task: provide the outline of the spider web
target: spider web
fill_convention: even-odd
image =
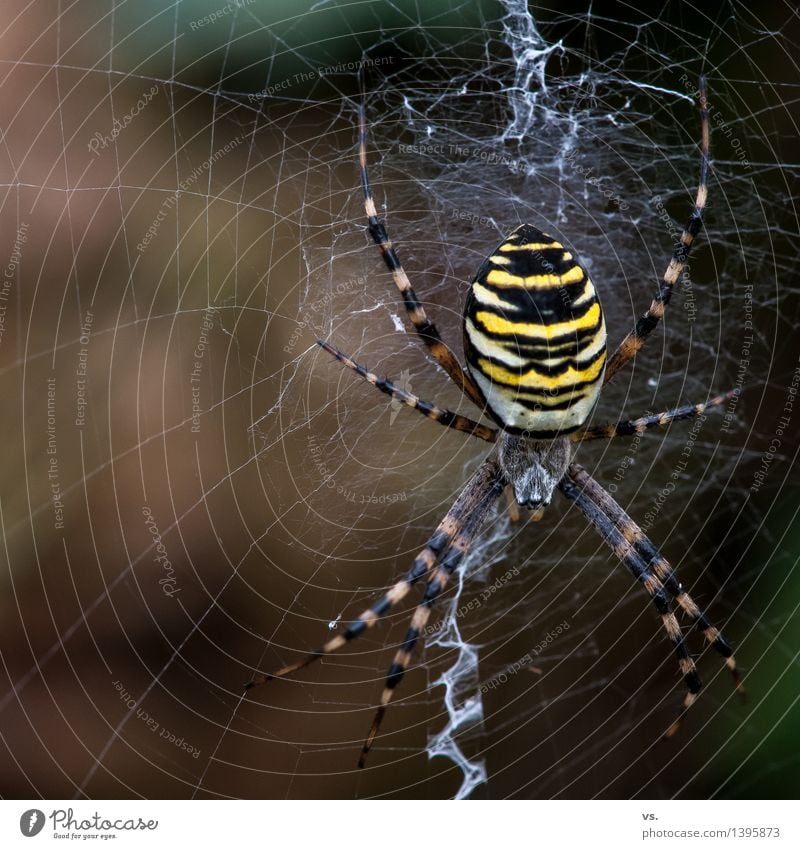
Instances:
[[[7,572],[2,638],[5,685],[0,701],[4,795],[32,797],[640,797],[784,795],[799,771],[790,728],[796,713],[797,626],[793,398],[798,386],[796,162],[786,160],[795,125],[797,27],[788,7],[777,6],[761,19],[736,2],[711,17],[682,2],[654,17],[619,5],[567,13],[522,3],[397,3],[286,5],[239,0],[229,3],[62,5],[57,11],[21,4],[2,35],[4,282],[0,354],[5,398],[19,398],[4,447],[2,522]],[[594,422],[655,412],[737,387],[742,394],[722,410],[641,438],[582,446],[578,457],[643,526],[736,645],[753,699],[738,707],[719,659],[707,651],[697,660],[707,686],[680,735],[667,747],[658,741],[683,698],[676,665],[645,596],[576,513],[559,498],[539,524],[511,522],[501,503],[475,544],[396,695],[365,771],[354,769],[389,663],[407,628],[411,604],[395,611],[347,650],[242,697],[253,669],[274,670],[338,632],[404,572],[486,452],[482,444],[434,425],[358,381],[313,345],[321,337],[427,400],[475,416],[412,334],[390,277],[365,232],[354,145],[356,104],[363,100],[370,126],[369,161],[376,201],[418,294],[459,357],[463,303],[469,279],[485,255],[519,222],[530,222],[568,244],[592,272],[615,344],[648,304],[693,201],[699,164],[696,86],[701,72],[709,76],[713,166],[704,232],[661,328],[601,397]]]

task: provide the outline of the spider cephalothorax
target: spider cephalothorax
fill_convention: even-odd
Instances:
[[[566,473],[572,456],[572,445],[568,439],[560,438],[543,441],[536,441],[525,437],[512,434],[502,433],[498,440],[497,452],[498,464],[506,481],[513,489],[515,500],[519,505],[535,509],[549,505],[554,491]]]
[[[572,461],[572,445],[585,440],[628,435],[700,414],[734,396],[732,392],[695,404],[610,425],[587,428],[585,424],[603,385],[637,352],[663,315],[674,286],[686,266],[692,244],[699,231],[706,199],[709,156],[709,124],[704,83],[701,79],[702,150],[700,180],[694,207],[651,305],[606,364],[606,329],[594,287],[586,272],[560,243],[530,225],[521,225],[490,254],[472,281],[465,311],[464,336],[467,371],[460,364],[419,301],[378,216],[367,175],[365,118],[361,111],[359,146],[361,180],[370,235],[379,247],[404,302],[410,320],[431,355],[466,396],[499,425],[500,431],[425,401],[367,370],[325,341],[319,345],[372,385],[443,425],[493,443],[492,451],[469,480],[406,574],[346,628],[315,651],[271,674],[257,675],[248,686],[287,675],[340,648],[361,635],[404,598],[418,581],[427,586],[388,672],[385,687],[358,765],[363,765],[395,688],[401,681],[436,600],[456,570],[505,486],[511,485],[516,502],[535,508],[548,504],[557,488],[579,509],[650,596],[674,650],[687,690],[681,712],[666,733],[671,736],[702,686],[674,612],[673,601],[722,656],[742,689],[731,647],[683,588],[672,568],[637,524],[582,466]]]

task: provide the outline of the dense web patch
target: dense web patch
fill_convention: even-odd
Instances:
[[[644,437],[581,446],[578,458],[643,526],[698,598],[729,631],[759,693],[794,670],[797,646],[786,629],[795,549],[785,537],[798,503],[788,485],[796,449],[793,392],[800,382],[791,318],[797,306],[795,164],[784,162],[797,83],[791,30],[732,4],[714,21],[686,4],[655,19],[633,12],[565,14],[506,0],[499,4],[447,3],[422,16],[405,4],[373,3],[361,19],[329,2],[279,20],[257,1],[202,11],[185,2],[129,27],[125,2],[92,22],[111,48],[96,52],[86,21],[65,12],[53,27],[52,54],[6,50],[3,205],[8,262],[1,372],[9,395],[24,390],[12,440],[6,445],[3,526],[10,567],[3,651],[8,687],[0,702],[4,739],[35,736],[42,767],[10,748],[7,793],[102,796],[599,796],[752,795],[743,752],[770,750],[768,698],[741,709],[710,652],[697,660],[707,687],[669,752],[659,740],[681,699],[677,670],[644,594],[563,499],[538,524],[511,522],[501,502],[431,623],[364,771],[354,769],[389,662],[405,632],[413,600],[344,651],[289,678],[242,694],[253,671],[277,669],[341,630],[405,571],[484,454],[484,444],[432,424],[353,378],[313,344],[320,337],[421,397],[473,417],[477,413],[426,355],[366,229],[356,163],[356,109],[363,102],[369,123],[369,162],[376,203],[420,298],[461,360],[461,314],[469,280],[487,253],[522,221],[556,236],[580,257],[598,287],[613,346],[646,308],[690,210],[699,171],[697,76],[709,76],[713,165],[705,229],[664,321],[640,355],[603,393],[593,423],[656,412],[735,388],[741,393],[722,410]],[[124,53],[144,37],[164,46],[137,62]],[[797,775],[796,757],[779,768]],[[776,70],[764,56],[782,51]]]

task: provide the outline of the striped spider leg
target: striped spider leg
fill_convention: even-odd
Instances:
[[[652,428],[659,427],[665,427],[674,421],[683,420],[700,416],[710,409],[720,406],[738,395],[738,390],[731,390],[700,403],[685,405],[662,412],[645,416],[631,420],[620,420],[613,424],[594,426],[578,431],[570,435],[570,441],[575,443],[585,441],[601,439],[609,439],[643,433]]]
[[[474,382],[458,361],[450,348],[444,343],[436,326],[428,317],[409,280],[384,225],[379,219],[369,179],[367,165],[367,133],[365,111],[363,105],[359,107],[359,169],[365,209],[368,220],[368,230],[373,240],[378,247],[401,295],[410,320],[419,336],[427,347],[431,355],[466,396],[482,410],[485,402]]]
[[[702,224],[702,218],[707,201],[708,187],[710,132],[705,78],[701,76],[699,82],[699,97],[701,117],[701,161],[699,182],[694,207],[676,248],[660,283],[659,290],[644,315],[640,317],[632,331],[625,337],[607,363],[604,382],[609,382],[614,376],[643,346],[646,338],[663,317],[674,287],[686,267],[693,244]]]
[[[497,435],[497,431],[464,416],[439,407],[435,404],[424,401],[417,396],[397,386],[385,377],[380,377],[355,361],[326,341],[317,340],[318,345],[342,364],[353,371],[378,390],[398,400],[432,420],[449,428],[475,436],[487,442],[493,443]]]
[[[412,653],[430,615],[432,606],[459,565],[502,490],[503,481],[495,461],[491,459],[482,464],[469,480],[444,518],[416,558],[406,576],[393,585],[374,605],[367,609],[339,635],[334,637],[301,659],[274,672],[257,675],[246,685],[248,689],[272,679],[280,678],[298,671],[318,659],[339,650],[373,626],[405,597],[416,583],[425,577],[426,585],[423,599],[414,612],[410,626],[387,672],[386,682],[376,714],[362,749],[358,767],[363,767],[392,696],[410,663]]]
[[[464,416],[439,407],[435,404],[426,401],[396,385],[387,377],[381,377],[355,361],[326,341],[317,340],[318,345],[342,364],[380,391],[400,401],[429,419],[449,428],[474,436],[490,443],[496,442],[498,431]],[[738,395],[738,390],[730,390],[701,403],[684,405],[668,410],[634,419],[622,419],[612,424],[596,425],[571,433],[568,440],[573,443],[603,439],[610,439],[644,433],[650,429],[666,427],[673,422],[697,417],[714,408],[721,406]]]
[[[679,714],[664,734],[668,738],[677,731],[686,712],[696,699],[702,685],[694,663],[687,650],[681,628],[674,614],[670,598],[675,601],[689,617],[692,625],[697,625],[706,639],[724,659],[732,675],[736,688],[743,697],[745,692],[731,646],[682,586],[670,565],[640,528],[605,489],[578,463],[572,463],[559,487],[565,496],[575,504],[618,558],[643,585],[661,616],[664,628],[674,648],[688,690]]]

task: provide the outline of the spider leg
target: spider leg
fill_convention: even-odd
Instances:
[[[715,397],[703,403],[678,407],[661,413],[644,416],[633,420],[621,420],[614,424],[595,426],[571,434],[569,438],[573,442],[579,442],[597,439],[611,439],[621,436],[640,434],[653,427],[663,427],[674,421],[692,418],[701,415],[707,410],[714,407],[720,406],[737,395],[739,390],[735,389]]]
[[[508,513],[512,522],[519,522],[521,518],[520,507],[517,502],[512,485],[506,485],[505,489],[505,493]]]
[[[589,475],[583,467],[574,463],[570,468],[569,475],[583,489],[599,508],[614,524],[627,541],[633,546],[684,611],[701,630],[705,638],[723,658],[733,677],[734,683],[740,695],[744,696],[744,688],[731,646],[685,590],[677,578],[672,567],[641,529],[608,492]]]
[[[439,558],[450,546],[476,511],[484,515],[503,487],[496,462],[491,460],[482,464],[468,482],[434,533],[417,556],[405,577],[398,581],[371,607],[366,610],[340,634],[329,640],[320,647],[299,660],[272,673],[259,673],[245,685],[246,690],[270,680],[283,677],[300,670],[320,658],[338,650],[354,639],[360,636],[406,596],[415,583],[432,572]]]
[[[682,632],[662,583],[648,568],[640,555],[609,518],[568,474],[559,482],[559,487],[566,497],[576,505],[622,563],[645,588],[661,617],[663,626],[673,647],[687,690],[680,712],[665,733],[665,737],[671,737],[678,729],[684,716],[695,700],[702,687],[702,683],[693,660],[689,654]]]
[[[368,734],[363,745],[358,764],[359,768],[363,768],[368,754],[379,730],[387,708],[411,661],[412,653],[429,619],[433,605],[446,586],[452,574],[456,571],[474,539],[477,535],[491,506],[502,490],[502,483],[498,480],[497,485],[469,515],[460,531],[456,535],[438,567],[428,580],[423,600],[417,607],[413,615],[410,626],[387,672],[386,681],[377,710]]]
[[[661,281],[658,294],[654,298],[645,314],[637,321],[635,327],[623,340],[607,364],[603,383],[610,381],[621,367],[630,360],[643,345],[646,338],[662,318],[676,282],[685,269],[693,243],[701,227],[703,213],[707,202],[709,159],[709,116],[707,104],[705,77],[701,77],[699,83],[699,96],[701,119],[701,159],[699,183],[693,210]]]
[[[435,324],[429,320],[423,307],[414,291],[384,226],[377,217],[377,210],[372,193],[367,170],[367,135],[365,111],[362,105],[359,109],[359,163],[366,215],[368,219],[368,230],[373,240],[378,247],[400,293],[410,319],[416,331],[427,347],[431,355],[444,369],[453,382],[483,411],[485,402],[474,382],[462,367],[451,350],[445,345]]]
[[[382,392],[401,401],[408,406],[442,425],[477,437],[488,442],[495,442],[497,430],[478,423],[464,416],[439,407],[434,404],[422,400],[417,396],[395,385],[386,378],[382,378],[371,372],[325,341],[317,340],[317,344],[344,365],[351,369]]]

